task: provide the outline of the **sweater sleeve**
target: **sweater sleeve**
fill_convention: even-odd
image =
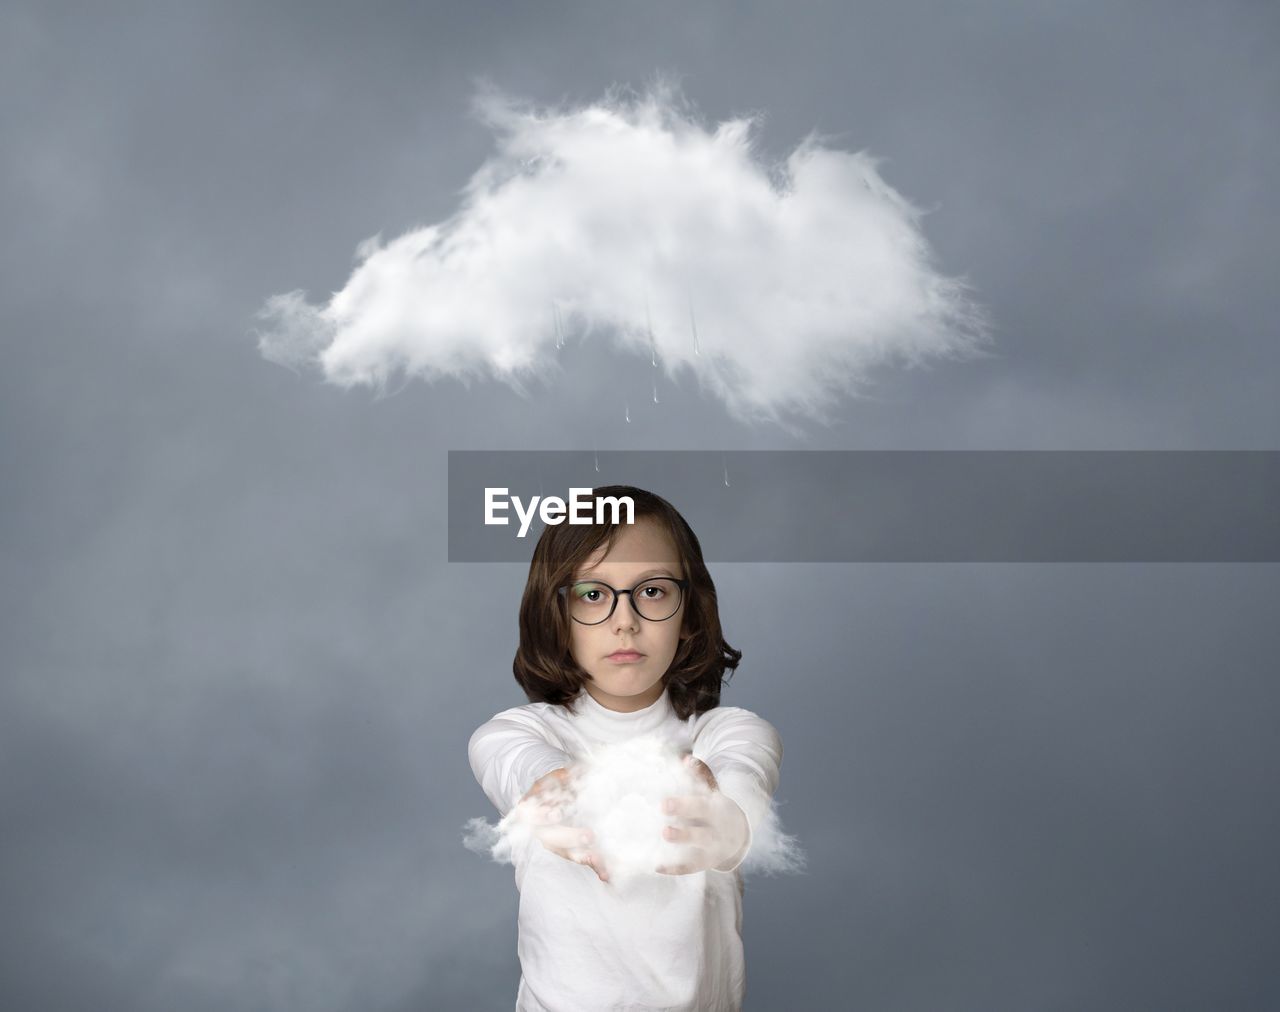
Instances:
[[[471,768],[484,793],[504,818],[537,780],[556,769],[568,766],[572,760],[551,731],[534,712],[522,707],[516,707],[499,713],[476,730],[470,738],[468,752]]]
[[[749,829],[747,844],[724,871],[734,871],[750,855],[758,833],[771,811],[773,795],[778,787],[783,750],[780,735],[771,724],[748,710],[732,707],[712,710],[707,722],[697,735],[693,745],[693,754],[708,766],[716,779],[720,792],[736,803],[746,816]]]

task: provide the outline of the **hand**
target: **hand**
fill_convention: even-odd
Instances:
[[[516,816],[532,833],[547,850],[567,860],[586,865],[594,871],[602,882],[609,882],[609,874],[599,853],[590,847],[595,841],[592,829],[565,824],[564,818],[575,797],[573,772],[566,768],[559,768],[539,779],[516,806]]]
[[[683,875],[708,870],[717,870],[739,855],[749,838],[749,828],[745,814],[737,804],[720,792],[712,771],[703,762],[686,753],[683,762],[711,789],[709,794],[690,794],[664,799],[664,812],[673,817],[675,824],[665,827],[663,834],[665,840],[687,844],[684,858],[679,864],[659,866],[656,870],[660,874]]]

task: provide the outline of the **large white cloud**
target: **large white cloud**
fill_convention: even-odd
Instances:
[[[734,119],[706,128],[671,87],[658,86],[639,98],[610,97],[582,107],[540,109],[489,90],[476,100],[476,109],[496,135],[496,152],[472,176],[452,218],[384,242],[378,236],[361,244],[352,277],[325,305],[312,305],[301,290],[271,297],[260,312],[259,350],[268,359],[291,366],[316,365],[330,383],[384,387],[394,375],[462,379],[496,377],[527,393],[529,380],[553,381],[560,367],[556,348],[583,339],[607,339],[650,358],[673,379],[686,369],[739,420],[781,422],[789,415],[821,419],[841,395],[857,390],[872,365],[975,353],[986,340],[983,318],[961,281],[937,273],[919,226],[921,213],[882,179],[869,155],[832,149],[811,136],[778,165],[764,164],[752,147],[753,119]]]

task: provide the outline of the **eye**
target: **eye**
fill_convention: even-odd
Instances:
[[[641,588],[640,592],[646,599],[653,600],[659,600],[666,595],[667,591],[661,584],[648,584]]]
[[[574,585],[573,589],[573,593],[576,598],[582,602],[592,604],[601,602],[604,597],[604,593],[601,587],[595,584],[584,583]]]

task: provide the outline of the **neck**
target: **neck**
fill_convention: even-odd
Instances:
[[[621,697],[610,695],[601,691],[591,682],[586,683],[585,688],[589,695],[604,708],[621,713],[632,713],[646,708],[654,704],[661,696],[664,689],[664,682],[660,681],[642,695]]]

